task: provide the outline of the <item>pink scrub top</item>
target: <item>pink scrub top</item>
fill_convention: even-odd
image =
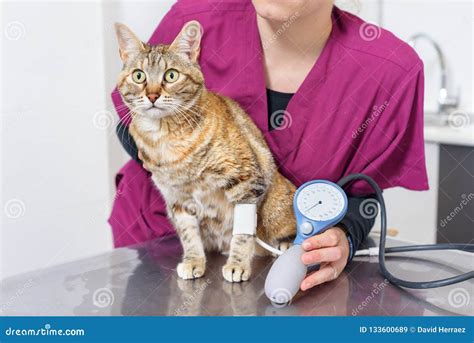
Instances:
[[[240,103],[263,133],[281,173],[298,186],[311,179],[324,179],[335,181],[351,173],[364,173],[375,179],[382,189],[398,186],[413,190],[428,190],[424,151],[423,124],[423,64],[412,48],[389,32],[368,23],[353,15],[334,7],[332,32],[319,58],[298,90],[289,103],[280,128],[269,132],[262,45],[257,27],[255,10],[250,0],[227,1],[217,0],[181,0],[176,3],[162,21],[149,40],[150,44],[171,43],[186,21],[198,20],[204,28],[200,61],[208,89],[228,96]],[[112,227],[115,246],[124,246],[171,234],[175,231],[167,219],[164,201],[150,179],[150,174],[132,159],[119,172],[116,178],[117,192],[109,221]],[[124,117],[127,112],[118,92],[114,90],[112,97],[119,116]],[[373,193],[362,181],[354,184],[350,190],[354,196]]]

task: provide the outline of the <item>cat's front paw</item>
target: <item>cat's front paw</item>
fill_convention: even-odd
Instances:
[[[178,264],[177,269],[178,276],[183,279],[193,279],[198,278],[204,275],[205,269],[205,260],[203,259],[193,259],[191,260],[187,260],[182,262]]]
[[[222,270],[225,281],[226,280],[230,282],[237,282],[246,281],[250,278],[251,270],[250,265],[246,265],[233,262],[229,262],[223,266]]]
[[[280,241],[278,244],[278,250],[281,250],[279,251],[284,252],[293,246],[293,243],[290,241]]]

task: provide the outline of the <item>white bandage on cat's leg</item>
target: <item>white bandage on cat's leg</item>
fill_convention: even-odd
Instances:
[[[257,208],[256,204],[236,204],[234,208],[233,227],[233,236],[241,234],[248,235],[256,235],[257,221]]]

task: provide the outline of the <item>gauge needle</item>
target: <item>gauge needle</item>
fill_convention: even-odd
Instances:
[[[320,204],[322,204],[322,201],[318,201],[316,204],[305,210],[308,211]]]

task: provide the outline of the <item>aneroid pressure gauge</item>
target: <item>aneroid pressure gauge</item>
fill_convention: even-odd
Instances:
[[[286,304],[293,298],[298,291],[299,287],[307,272],[307,266],[303,264],[301,257],[304,252],[301,245],[303,241],[307,238],[323,232],[336,224],[343,218],[347,211],[348,200],[344,191],[336,184],[332,182],[324,180],[315,180],[306,183],[299,187],[295,194],[293,203],[297,226],[297,233],[294,245],[279,256],[272,266],[267,276],[265,283],[265,293],[273,304]]]
[[[322,232],[326,229],[331,227],[342,219],[346,213],[347,209],[347,197],[344,191],[337,184],[324,180],[315,180],[306,183],[299,187],[294,196],[294,208],[297,224],[297,236],[294,244],[301,244],[303,240],[309,237]]]

